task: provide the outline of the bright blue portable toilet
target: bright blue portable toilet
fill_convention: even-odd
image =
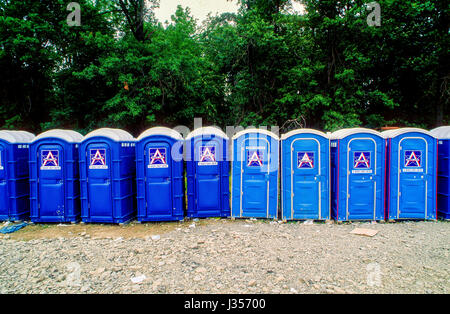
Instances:
[[[436,214],[437,150],[437,142],[433,134],[426,130],[415,128],[401,128],[383,132],[387,142],[387,168],[386,217],[391,220],[404,219],[436,219]]]
[[[29,132],[21,131],[0,131],[0,220],[5,220],[16,221],[28,219],[30,210],[29,201],[29,170],[28,166],[29,154],[29,144],[35,136]]]
[[[229,161],[227,160],[228,148],[228,138],[226,134],[219,129],[214,127],[203,127],[192,131],[187,137],[185,143],[185,151],[187,170],[187,189],[188,201],[187,216],[191,218],[218,217],[230,217],[229,168]]]
[[[438,217],[446,220],[450,219],[450,126],[441,126],[430,131],[437,138],[438,144],[438,164],[437,168],[438,170],[437,185],[437,203]]]
[[[330,143],[328,135],[322,132],[311,129],[298,129],[282,135],[281,140],[281,166],[282,220],[300,220],[304,219],[323,220],[330,219],[331,204],[330,200]]]
[[[127,132],[123,130],[107,128],[102,128],[89,133],[84,137],[79,149],[80,169],[81,195],[81,217],[83,222],[90,223],[125,223],[134,218],[136,214],[135,187],[135,176],[136,172],[135,159],[135,139]]]
[[[138,141],[136,145],[137,197],[138,207],[138,213],[137,218],[139,222],[152,221],[161,221],[184,220],[184,203],[183,146],[184,142],[181,134],[174,130],[163,127],[155,127],[144,132],[138,137]]]
[[[332,217],[338,221],[361,220],[384,220],[385,165],[385,141],[383,135],[379,132],[370,129],[360,128],[352,128],[338,130],[330,135],[331,143],[331,179]]]
[[[63,130],[55,129],[40,134],[31,143],[29,152],[30,190],[30,218],[32,222],[40,223],[43,222],[75,222],[79,221],[80,211],[78,148],[83,136],[77,132],[69,130]]]
[[[261,129],[249,129],[237,133],[232,140],[232,217],[241,217],[268,218],[277,219],[278,211],[278,182],[279,140],[278,136],[271,132]]]

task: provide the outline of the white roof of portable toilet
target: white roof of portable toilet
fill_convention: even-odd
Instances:
[[[423,129],[417,128],[397,128],[399,129],[395,129],[384,131],[382,133],[385,137],[386,138],[393,138],[399,135],[406,133],[414,132],[421,133],[434,137],[436,136],[431,133],[432,132]]]
[[[25,131],[18,131],[2,130],[4,131],[0,131],[0,139],[4,140],[12,144],[17,143],[29,143],[36,137],[33,134]]]
[[[83,139],[83,141],[93,137],[104,137],[112,139],[112,140],[117,142],[130,141],[135,141],[134,137],[129,133],[123,130],[119,129],[106,128],[102,128],[93,131],[87,134]]]
[[[379,136],[380,137],[384,138],[384,137],[383,133],[370,129],[364,128],[349,128],[345,129],[341,129],[332,133],[329,138],[334,140],[338,139],[342,139],[346,137],[354,134],[363,133],[367,133]]]
[[[16,132],[21,134],[24,138],[28,140],[28,142],[31,142],[36,136],[32,133],[25,131],[16,131]]]
[[[38,136],[34,138],[33,142],[37,141],[43,138],[48,138],[52,137],[61,139],[70,143],[79,143],[83,140],[83,136],[79,133],[75,131],[71,130],[54,129],[42,133],[38,135]]]
[[[258,133],[267,135],[272,137],[277,140],[279,140],[279,137],[274,133],[264,129],[250,128],[252,129],[247,129],[239,132],[234,135],[232,139],[234,140],[235,139],[245,134],[252,133]]]
[[[173,138],[177,140],[183,140],[183,138],[180,133],[172,129],[165,127],[154,127],[145,131],[138,137],[138,141],[146,137],[154,135],[162,135],[167,136]]]
[[[201,135],[213,135],[221,137],[228,140],[229,139],[227,135],[221,130],[219,128],[215,127],[207,126],[209,127],[204,127],[193,130],[191,133],[190,132],[186,138],[186,140],[188,140],[194,137]]]
[[[307,128],[304,128],[300,129],[296,129],[282,135],[281,138],[283,140],[295,135],[300,134],[314,134],[327,138],[329,138],[329,136],[323,132],[316,130]]]
[[[441,139],[450,139],[450,126],[441,126],[430,131],[436,138]]]

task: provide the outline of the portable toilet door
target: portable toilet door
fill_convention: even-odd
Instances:
[[[137,218],[139,222],[152,221],[161,221],[184,220],[184,214],[183,146],[184,142],[181,134],[174,130],[164,127],[156,127],[143,132],[138,138],[136,149],[137,194],[138,212]]]
[[[187,189],[188,201],[187,216],[191,218],[220,217],[230,217],[229,168],[229,161],[227,160],[228,148],[228,138],[226,134],[219,129],[214,127],[203,127],[192,131],[187,137],[185,143],[185,151],[187,170]]]
[[[438,164],[437,168],[438,172],[437,183],[437,203],[438,217],[446,220],[450,219],[450,126],[441,126],[430,131],[437,138],[438,144]]]
[[[321,220],[330,219],[330,191],[329,187],[330,179],[330,144],[329,137],[324,133],[316,130],[308,129],[298,129],[282,135],[281,140],[281,166],[282,220],[302,220],[306,219]]]
[[[279,140],[278,136],[273,133],[266,130],[258,129],[249,129],[237,133],[232,140],[232,217],[241,217],[268,218],[277,219],[278,211],[278,178]]]
[[[388,156],[387,161],[388,165],[387,216],[390,220],[401,219],[436,219],[436,179],[437,153],[437,142],[433,134],[426,130],[415,128],[401,128],[383,132],[387,140]]]
[[[78,151],[79,144],[82,140],[83,136],[75,131],[55,129],[42,133],[33,140],[30,146],[30,156],[29,160],[30,170],[30,218],[32,222],[75,222],[79,221],[80,209]]]
[[[338,221],[359,220],[384,220],[385,164],[385,141],[382,134],[374,130],[362,128],[353,128],[351,129],[342,129],[331,134],[331,140],[332,194],[332,215],[334,219]]]
[[[126,223],[135,217],[135,188],[134,184],[135,174],[135,139],[127,132],[123,130],[107,128],[102,128],[91,132],[85,136],[80,146],[80,166],[81,200],[82,207],[81,217],[83,222],[96,223]]]
[[[0,131],[0,220],[7,220],[16,221],[28,219],[30,210],[29,201],[29,170],[28,166],[29,154],[29,144],[35,136],[33,134],[23,131]]]

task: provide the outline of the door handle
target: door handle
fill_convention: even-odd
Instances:
[[[317,175],[316,177],[315,175],[315,180],[320,182],[325,181],[325,176],[323,175]]]

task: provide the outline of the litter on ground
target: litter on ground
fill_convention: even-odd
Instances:
[[[21,223],[13,225],[7,225],[1,229],[0,228],[0,233],[4,234],[11,233],[12,233],[28,225],[26,222],[22,222],[24,223]]]
[[[369,229],[361,228],[355,228],[349,233],[359,235],[372,237],[376,235],[378,232],[378,230]]]

